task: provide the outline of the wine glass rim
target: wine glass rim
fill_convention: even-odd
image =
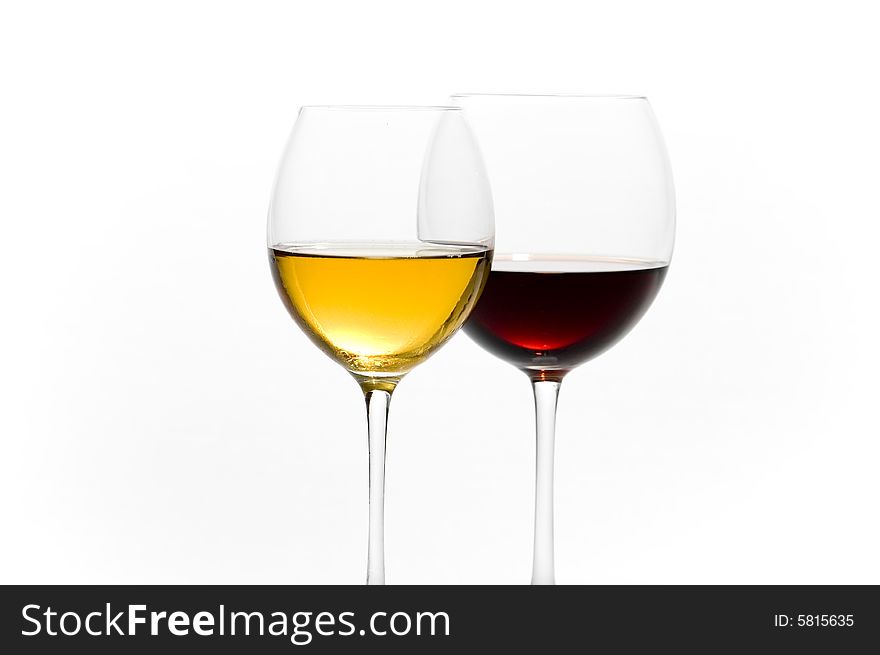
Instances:
[[[578,94],[560,93],[550,94],[528,93],[457,93],[450,96],[452,99],[475,98],[512,98],[535,99],[571,99],[594,100],[635,100],[642,101],[647,100],[647,96],[631,94]]]
[[[449,105],[445,106],[441,105],[326,105],[302,105],[299,110],[346,111],[389,111],[393,112],[402,111],[462,111],[461,107]]]

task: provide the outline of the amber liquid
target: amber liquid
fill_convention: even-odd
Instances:
[[[619,340],[637,323],[654,299],[666,275],[666,263],[625,259],[561,257],[519,261],[497,257],[480,301],[464,328],[475,341],[491,353],[536,377],[548,379],[561,378],[566,372],[603,352]]]
[[[491,251],[478,247],[445,246],[420,243],[363,244],[356,243],[313,246],[277,246],[269,252],[277,288],[292,316],[318,346],[350,371],[361,376],[399,377],[428,357],[456,331],[468,316],[483,288],[491,261]]]

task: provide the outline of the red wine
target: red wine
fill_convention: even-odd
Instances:
[[[464,328],[477,343],[493,354],[536,377],[558,380],[571,369],[603,352],[627,333],[638,321],[653,301],[666,275],[667,265],[662,262],[597,258],[560,258],[523,259],[498,256],[495,260],[483,293]]]

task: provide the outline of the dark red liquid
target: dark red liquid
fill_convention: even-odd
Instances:
[[[519,368],[548,379],[557,379],[573,368],[603,352],[627,333],[638,321],[653,301],[666,275],[667,265],[643,262],[586,259],[580,262],[575,260],[512,262],[496,261],[496,267],[513,268],[525,270],[492,270],[485,288],[464,329],[484,349]]]

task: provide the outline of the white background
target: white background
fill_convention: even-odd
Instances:
[[[880,583],[877,245],[880,214],[880,49],[870,3],[494,2],[5,2],[0,13],[0,285],[0,520],[0,583],[361,583],[366,543],[366,444],[362,402],[353,380],[309,343],[286,314],[272,286],[265,254],[265,216],[276,163],[300,103],[442,103],[449,92],[502,91],[647,94],[663,128],[677,181],[678,235],[673,266],[657,302],[634,332],[610,352],[572,374],[562,390],[557,451],[557,578],[570,583]],[[526,378],[460,336],[402,383],[392,405],[388,466],[387,575],[392,583],[524,583],[530,573],[533,454],[531,398]]]

